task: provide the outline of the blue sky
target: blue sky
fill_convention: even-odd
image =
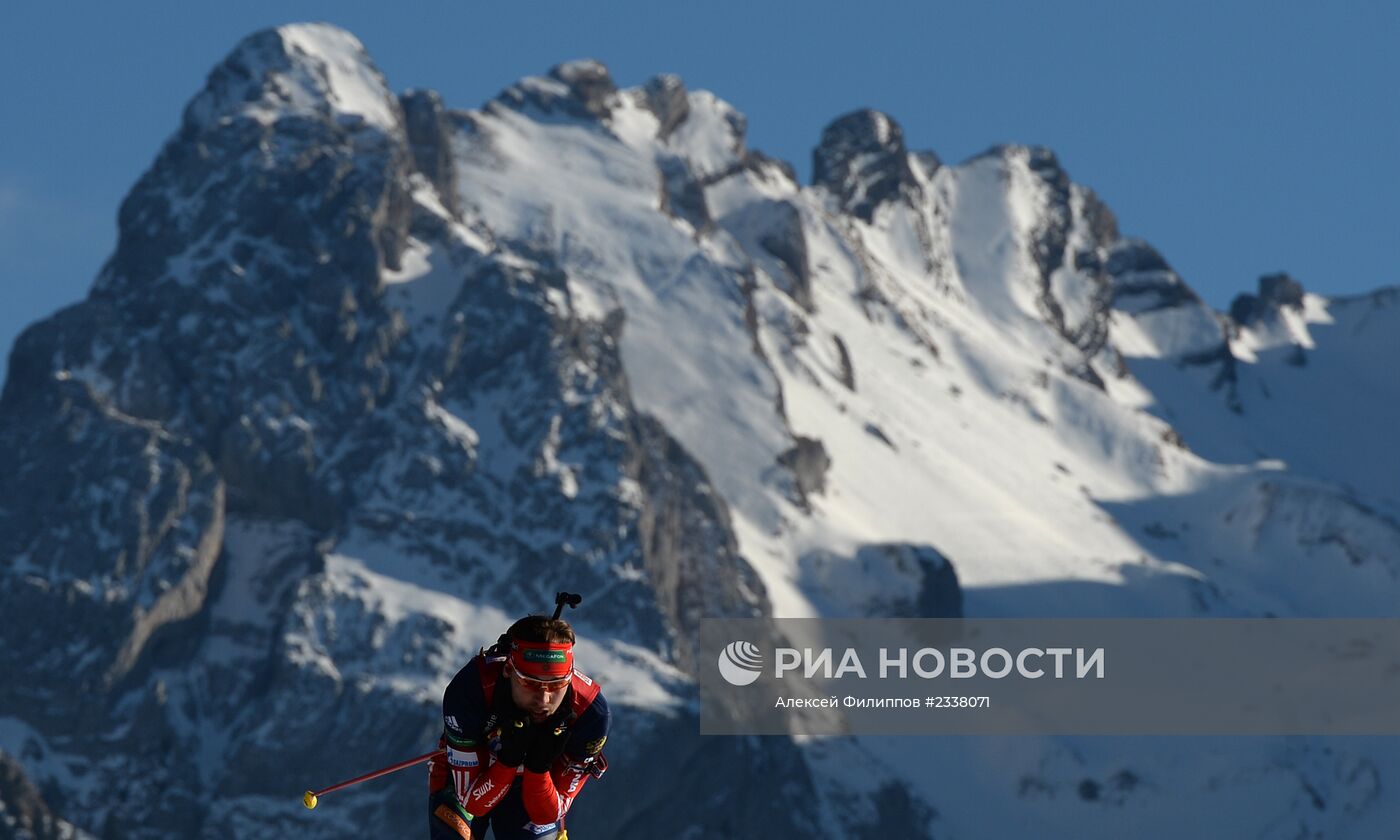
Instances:
[[[807,178],[812,147],[830,119],[860,106],[883,109],[902,124],[908,143],[954,163],[1004,141],[1054,148],[1073,178],[1096,189],[1117,214],[1124,233],[1149,239],[1211,304],[1221,309],[1265,273],[1286,269],[1313,291],[1340,296],[1400,283],[1400,93],[1400,4],[1370,0],[1333,4],[1291,2],[964,2],[638,2],[273,2],[236,3],[6,3],[0,13],[0,352],[5,355],[23,326],[83,297],[114,244],[117,205],[176,127],[184,105],[237,40],[260,28],[293,21],[328,20],[360,37],[394,88],[433,87],[454,107],[476,107],[514,80],[576,57],[600,58],[624,87],[668,71],[731,102],[749,117],[749,145],[790,161]]]

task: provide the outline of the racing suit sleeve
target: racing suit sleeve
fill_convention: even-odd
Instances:
[[[459,802],[465,803],[468,795],[481,773],[485,751],[473,740],[456,737],[449,730],[440,742],[445,749],[444,755],[434,761],[434,766],[430,774],[430,780],[437,776],[439,760],[444,767],[446,779],[429,785],[434,793],[449,781]]]
[[[467,812],[474,818],[485,815],[498,805],[508,792],[518,773],[518,769],[494,760],[487,771],[479,776],[467,795],[459,799]]]
[[[564,765],[545,773],[525,772],[522,785],[522,796],[524,807],[531,821],[538,825],[546,825],[562,819],[587,780],[591,777],[593,768]]]
[[[444,727],[440,745],[445,751],[443,756],[433,760],[430,770],[430,793],[436,794],[450,783],[458,802],[465,803],[467,795],[484,769],[488,751],[487,746],[479,741],[481,726],[486,713],[480,685],[479,664],[474,660],[458,673],[445,690],[442,704]]]
[[[433,837],[454,835],[439,830],[444,826],[463,839],[471,836],[470,820],[474,817],[464,806],[474,787],[484,778],[489,756],[489,746],[479,737],[486,715],[478,659],[472,659],[452,680],[444,692],[443,705],[443,734],[438,744],[444,752],[432,760],[429,773],[430,811],[437,822],[430,821],[434,831]]]
[[[456,837],[471,838],[470,820],[475,816],[462,806],[475,783],[484,774],[480,771],[483,753],[473,741],[457,736],[449,726],[438,744],[445,751],[433,759],[430,766],[430,809],[437,821],[456,832]]]

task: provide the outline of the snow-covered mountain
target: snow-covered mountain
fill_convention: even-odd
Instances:
[[[55,814],[102,838],[400,836],[422,830],[423,778],[415,771],[363,786],[305,812],[299,793],[422,751],[437,739],[439,692],[458,667],[521,613],[545,609],[557,588],[582,592],[579,658],[618,709],[609,775],[580,800],[570,826],[582,837],[788,836],[813,830],[867,837],[1146,836],[1376,837],[1398,816],[1380,792],[1400,778],[1400,749],[1382,740],[1026,738],[701,739],[696,732],[694,633],[702,616],[1394,615],[1400,602],[1400,376],[1400,289],[1326,300],[1278,274],[1222,314],[1209,309],[1148,243],[1121,236],[1111,211],[1043,148],[1000,147],[956,166],[909,147],[893,118],[868,110],[834,120],[814,151],[812,185],[799,185],[790,166],[746,147],[744,115],[670,75],[621,91],[598,62],[573,62],[515,84],[479,110],[451,110],[431,90],[394,94],[354,36],[326,25],[293,25],[252,35],[212,72],[170,141],[121,207],[119,245],[86,300],[27,330],[14,347],[0,405],[1,743]]]

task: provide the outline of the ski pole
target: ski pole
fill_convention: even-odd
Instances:
[[[432,751],[330,786],[317,791],[305,791],[303,798],[303,803],[307,809],[314,809],[317,805],[320,796],[363,782],[383,776],[429,760],[443,753],[442,749],[436,749]]]

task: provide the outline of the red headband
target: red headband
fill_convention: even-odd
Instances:
[[[569,643],[553,643],[513,641],[509,660],[514,670],[525,678],[546,681],[557,680],[571,675],[573,667],[573,645]]]

